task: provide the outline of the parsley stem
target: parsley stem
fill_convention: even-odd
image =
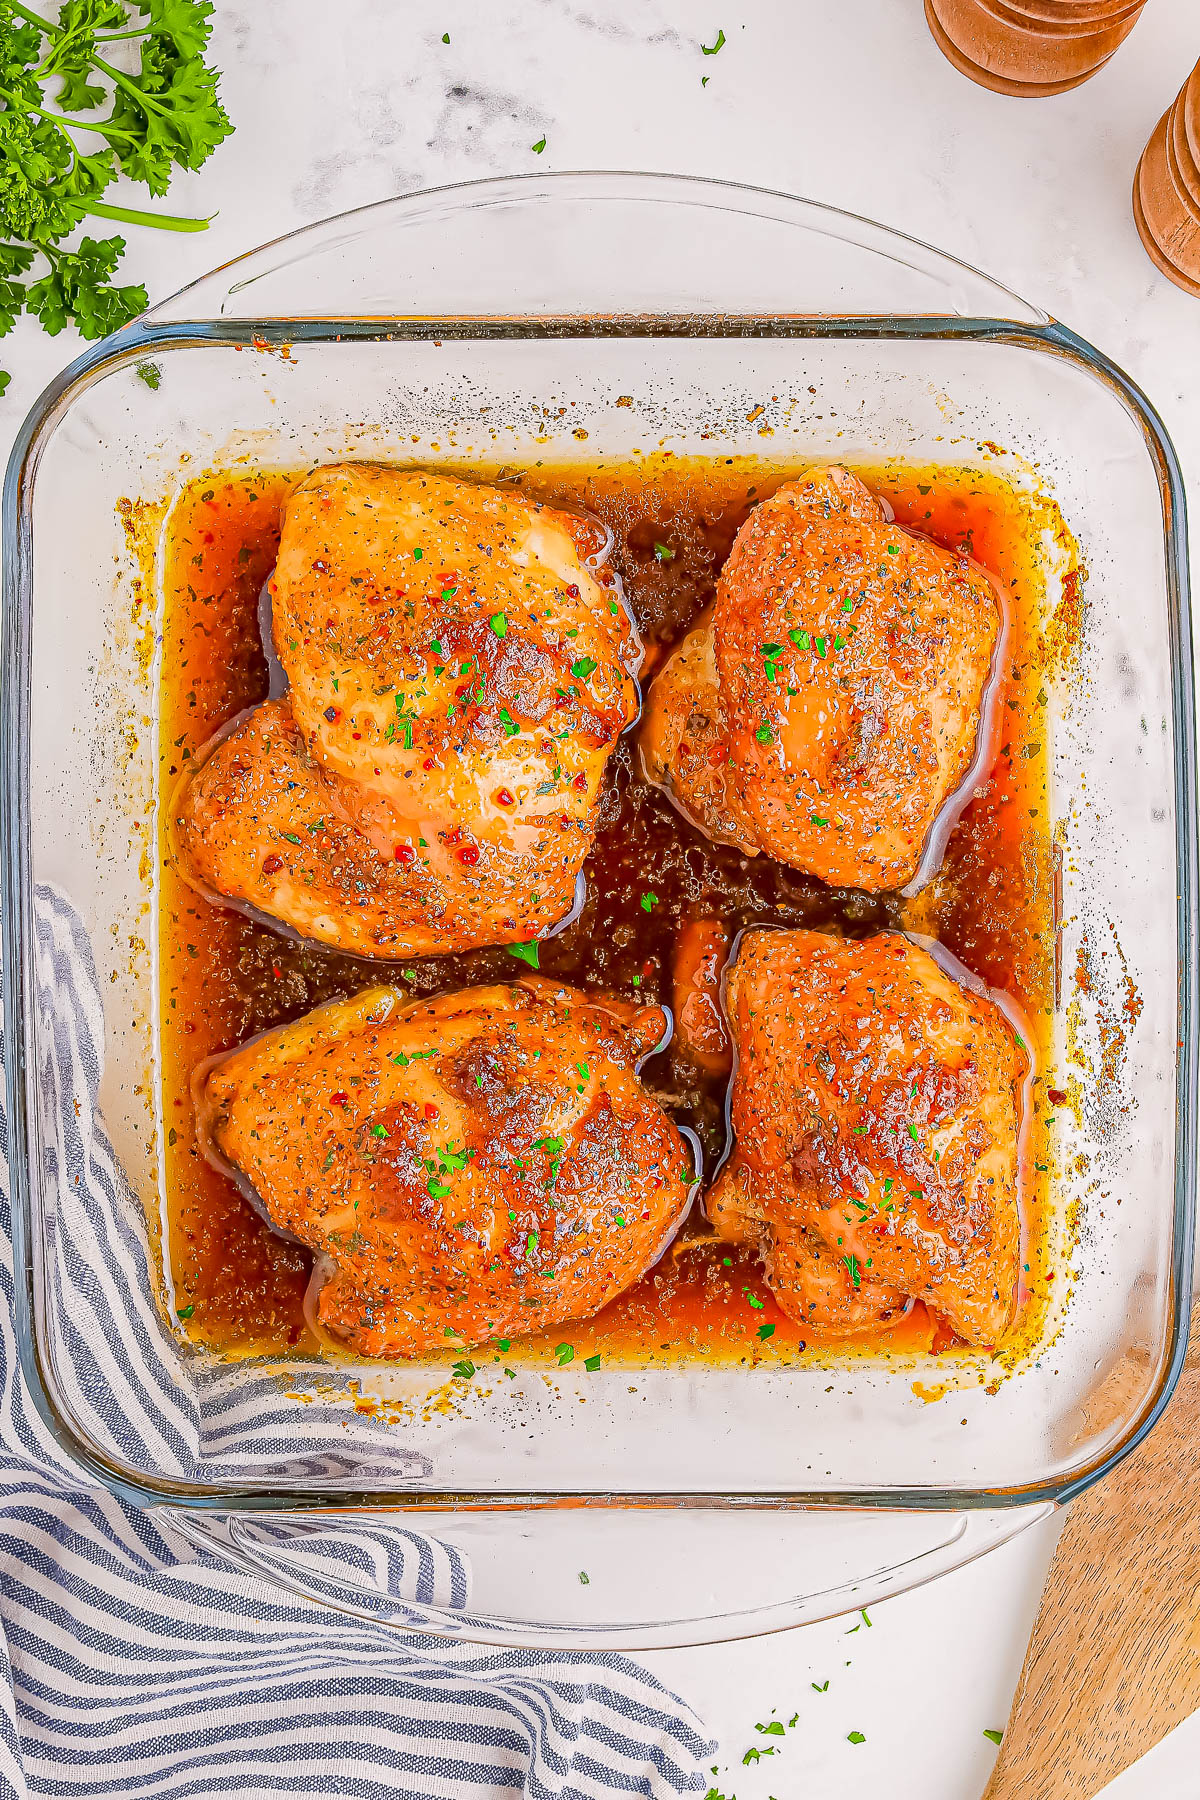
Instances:
[[[15,111],[22,110],[36,114],[55,125],[75,148],[69,134],[70,129],[94,132],[111,141],[115,137],[122,137],[131,142],[135,141],[134,134],[112,126],[105,120],[88,121],[64,114],[50,111],[31,101],[21,99],[0,87],[0,97]]]
[[[9,10],[21,16],[29,23],[35,25],[44,35],[65,36],[65,28],[43,17],[22,3],[22,0],[9,0]]]
[[[78,202],[85,213],[130,224],[160,228],[180,232],[194,232],[207,229],[214,214],[206,218],[195,218],[163,214],[118,206],[97,200]]]
[[[168,117],[170,109],[161,105],[132,78],[98,56],[93,55],[89,60],[96,67],[104,72],[136,102],[145,113],[156,112],[162,117]]]

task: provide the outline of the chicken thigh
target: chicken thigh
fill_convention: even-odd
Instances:
[[[660,670],[650,689],[640,746],[645,773],[707,835],[795,866],[829,883],[867,890],[900,889],[915,878],[939,811],[962,783],[977,753],[985,696],[1003,621],[996,588],[982,567],[890,522],[883,506],[856,477],[836,465],[786,484],[755,508],[739,532],[719,580],[714,604]]]
[[[593,834],[600,787],[615,740],[636,715],[640,644],[613,577],[599,566],[608,538],[596,521],[537,505],[518,493],[425,471],[350,464],[315,470],[286,502],[277,566],[269,588],[275,646],[287,691],[241,717],[197,763],[172,808],[178,862],[194,884],[341,950],[382,957],[443,953],[534,938],[568,915]]]
[[[246,1184],[271,1221],[318,1252],[316,1318],[323,1331],[366,1356],[401,1357],[530,1332],[591,1315],[642,1275],[662,1252],[687,1210],[697,1179],[689,1145],[637,1078],[638,1065],[667,1034],[663,1010],[600,1000],[539,977],[527,977],[510,986],[480,987],[409,1003],[393,988],[376,987],[350,1000],[332,1002],[233,1051],[200,1075],[196,1094],[201,1139],[211,1157]]]
[[[745,932],[727,976],[726,999],[736,1056],[731,1115],[733,1150],[708,1197],[707,1210],[719,1236],[761,1248],[770,1285],[784,1313],[822,1335],[845,1335],[878,1328],[920,1299],[970,1345],[992,1345],[1003,1335],[1013,1316],[1020,1250],[1019,1137],[1029,1056],[1023,1041],[995,1001],[946,973],[932,954],[897,932],[849,942],[805,930]]]

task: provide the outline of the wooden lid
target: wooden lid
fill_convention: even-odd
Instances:
[[[1143,244],[1155,265],[1184,291],[1200,296],[1200,199],[1194,201],[1175,175],[1169,153],[1169,137],[1174,107],[1160,119],[1139,162],[1134,182],[1133,197],[1134,218]]]
[[[1137,22],[1145,0],[925,0],[926,17],[936,42],[955,67],[983,86],[1020,98],[1064,92],[1090,77],[1107,61]]]

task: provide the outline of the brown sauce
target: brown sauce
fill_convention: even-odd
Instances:
[[[1022,1005],[1041,1050],[1052,1007],[1051,845],[1035,528],[1027,507],[1004,481],[971,470],[891,466],[856,470],[894,505],[898,519],[951,548],[966,547],[999,579],[1010,598],[1011,628],[999,704],[1006,722],[998,759],[953,833],[941,873],[916,901],[829,889],[782,865],[709,843],[635,775],[628,735],[613,758],[580,919],[540,950],[542,970],[578,984],[670,1003],[674,944],[687,919],[716,912],[732,930],[759,920],[863,934],[897,925],[933,934],[990,985],[1007,990]],[[371,963],[293,941],[231,910],[209,904],[181,882],[163,854],[159,937],[164,1128],[169,1220],[167,1256],[180,1323],[198,1344],[233,1355],[314,1350],[301,1313],[310,1257],[272,1232],[231,1184],[200,1157],[188,1082],[200,1060],[328,1000],[382,980],[419,996],[471,983],[511,979],[522,970],[502,948],[402,964]],[[257,596],[275,557],[282,500],[298,473],[243,468],[194,480],[178,499],[167,524],[160,731],[162,816],[189,759],[234,713],[266,696],[267,674],[258,631]],[[743,459],[685,461],[663,456],[630,465],[502,471],[538,498],[583,504],[615,532],[614,558],[647,645],[647,677],[708,601],[732,539],[751,507],[791,474],[794,466]],[[729,1362],[800,1353],[800,1331],[776,1307],[755,1257],[713,1241],[698,1211],[649,1275],[592,1319],[555,1330],[578,1350],[637,1363],[692,1354]],[[646,1063],[642,1079],[701,1140],[710,1173],[724,1144],[724,1079],[700,1075],[675,1048]],[[1033,1335],[1045,1281],[1044,1127],[1036,1118],[1026,1195],[1029,1293],[1023,1335]],[[919,1303],[901,1323],[839,1352],[939,1350],[950,1344]],[[544,1358],[554,1347],[531,1342],[511,1350]]]

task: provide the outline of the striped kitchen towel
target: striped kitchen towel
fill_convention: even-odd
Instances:
[[[212,1557],[164,1521],[87,1482],[62,1453],[24,1385],[17,1360],[7,1172],[8,1116],[0,1105],[0,1751],[0,1800],[128,1800],[307,1797],[311,1800],[488,1800],[609,1800],[615,1795],[671,1796],[702,1791],[713,1745],[685,1706],[627,1657],[490,1650],[345,1618]],[[93,1340],[80,1369],[96,1369],[95,1319],[115,1359],[103,1392],[82,1379],[71,1403],[98,1414],[114,1443],[156,1432],[181,1468],[197,1453],[197,1430],[211,1459],[219,1403],[203,1418],[171,1415],[162,1396],[134,1373],[153,1361],[157,1332],[120,1245],[136,1211],[97,1112],[104,1025],[90,948],[75,913],[61,897],[40,889],[36,899],[38,1015],[46,1058],[40,1073],[48,1178],[71,1203],[56,1215],[56,1264],[78,1259],[76,1329]],[[366,1567],[382,1593],[431,1604],[458,1604],[469,1576],[457,1552],[399,1527],[389,1542],[314,1522],[305,1552],[336,1598],[339,1565],[357,1590]],[[240,1462],[238,1420],[225,1407],[230,1466]],[[123,1379],[129,1382],[129,1417],[111,1416]],[[270,1538],[270,1517],[257,1515],[254,1530]]]

